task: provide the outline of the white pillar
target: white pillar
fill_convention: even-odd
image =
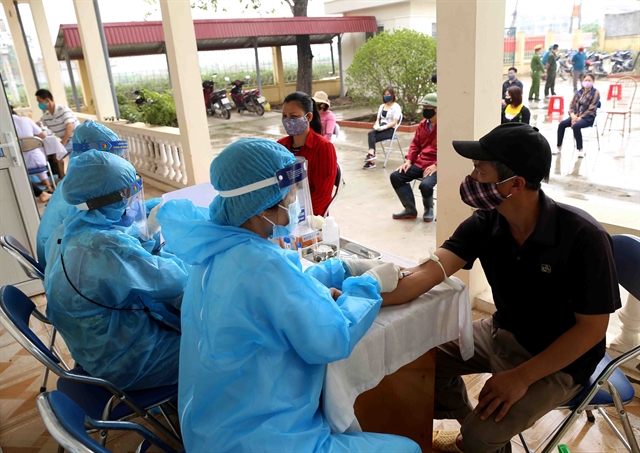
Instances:
[[[59,104],[68,105],[66,95],[54,46],[51,37],[42,0],[30,0],[29,4],[31,9],[41,50],[49,88],[54,98],[55,102]]]
[[[95,9],[92,1],[84,0],[73,0],[78,26],[78,30],[81,38],[84,60],[86,64],[91,86],[91,90],[97,117],[100,121],[107,117],[115,117],[115,108],[113,98],[109,88],[110,84],[99,31],[97,22]]]
[[[198,184],[209,180],[209,168],[212,158],[209,132],[205,106],[202,100],[202,85],[200,68],[198,59],[195,32],[189,0],[160,0],[163,28],[170,74],[180,133],[182,148],[189,185]]]
[[[500,123],[499,89],[502,83],[505,0],[484,1],[480,0],[451,1],[447,0],[437,0],[437,14],[438,96],[441,102],[438,113],[438,219],[436,231],[437,243],[441,244],[449,238],[462,221],[471,215],[472,209],[461,201],[459,193],[460,182],[472,171],[472,162],[457,155],[452,145],[452,140],[477,140]],[[469,285],[471,301],[488,287],[480,266],[477,262],[472,272],[461,271],[457,275]],[[461,110],[452,106],[465,106]]]
[[[640,302],[636,298],[629,294],[626,302],[620,311],[618,311],[617,315],[621,323],[621,332],[611,343],[612,348],[619,352],[625,352],[634,347],[640,344]]]
[[[27,102],[31,110],[32,116],[35,121],[39,120],[41,116],[41,112],[38,107],[35,97],[35,93],[37,90],[37,86],[32,69],[27,47],[22,33],[15,6],[12,0],[2,0],[2,3],[8,23],[11,36],[15,50],[21,75],[24,85]]]

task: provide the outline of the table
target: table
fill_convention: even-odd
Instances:
[[[61,160],[67,155],[67,151],[58,138],[54,135],[47,135],[43,140],[44,144],[44,148],[47,155],[56,155],[57,160]]]
[[[328,364],[323,391],[323,411],[334,433],[349,431],[368,431],[404,435],[419,443],[425,453],[430,451],[433,414],[433,387],[435,368],[435,347],[452,340],[459,339],[462,357],[469,360],[474,352],[471,311],[468,290],[465,285],[460,293],[443,284],[440,284],[410,303],[382,308],[372,326],[347,359]],[[416,264],[383,252],[383,260],[410,267]]]

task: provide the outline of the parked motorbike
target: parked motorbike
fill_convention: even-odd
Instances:
[[[633,55],[633,51],[629,50],[618,50],[613,54],[612,59],[612,66],[611,73],[617,73],[631,71],[634,65]]]
[[[604,61],[611,56],[603,52],[588,52],[585,64],[585,73],[591,75],[595,77],[607,77],[608,73],[604,68]]]
[[[255,89],[243,91],[242,88],[245,83],[246,82],[238,79],[230,83],[233,88],[231,90],[231,96],[236,105],[238,112],[242,115],[245,111],[249,111],[255,113],[259,116],[264,115],[264,107],[266,104],[266,98],[260,95],[260,92],[257,88]],[[249,80],[250,76],[246,74],[245,80]],[[227,77],[224,78],[228,82],[231,80]]]
[[[572,58],[575,53],[576,52],[572,50],[570,50],[565,53],[564,57],[557,59],[557,73],[563,81],[566,80],[566,74],[570,77],[572,76],[572,66],[570,63]]]
[[[231,105],[227,97],[225,88],[215,89],[213,80],[207,80],[202,83],[205,106],[208,114],[220,116],[228,120],[231,115]],[[217,74],[213,74],[212,79],[217,77]]]

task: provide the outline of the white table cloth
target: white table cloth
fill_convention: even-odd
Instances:
[[[391,374],[420,357],[434,347],[452,340],[459,340],[461,355],[466,360],[473,356],[474,350],[471,310],[468,289],[460,280],[455,279],[464,286],[462,291],[457,291],[442,283],[413,301],[403,305],[383,307],[370,329],[358,344],[348,358],[328,365],[324,383],[323,396],[323,411],[334,433],[342,433],[346,431],[361,431],[355,416],[354,404],[358,395],[377,386],[385,376]],[[382,259],[406,266],[413,264],[385,253]]]
[[[67,155],[67,151],[58,138],[54,135],[47,135],[44,140],[45,150],[47,155],[56,155],[57,159],[61,160]]]

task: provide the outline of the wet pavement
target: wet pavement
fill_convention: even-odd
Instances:
[[[429,247],[435,247],[435,222],[425,224],[421,219],[400,221],[392,219],[391,213],[403,210],[389,182],[389,176],[402,162],[401,153],[394,151],[385,170],[379,157],[376,169],[363,171],[362,167],[367,148],[366,135],[368,131],[363,129],[342,128],[335,145],[345,182],[331,212],[340,226],[342,235],[416,261],[425,255]],[[614,118],[612,128],[599,137],[599,151],[595,128],[583,130],[585,158],[580,159],[574,150],[572,132],[568,128],[564,141],[562,154],[553,157],[550,182],[544,188],[550,195],[600,205],[605,209],[640,210],[640,102],[638,93],[633,110],[631,133],[622,134],[622,117]],[[211,145],[215,157],[228,143],[247,137],[261,137],[275,140],[285,135],[279,111],[266,112],[262,118],[250,113],[240,116],[233,111],[231,119],[209,118]],[[532,113],[531,124],[539,128],[555,149],[558,123],[565,118],[555,114],[552,118],[547,117],[548,102],[526,102]],[[599,110],[596,122],[601,135],[606,116],[605,110],[612,107],[611,101],[605,101],[611,81],[597,80],[595,86],[601,93],[603,106]],[[333,109],[338,119],[348,119],[367,114],[368,108],[350,107]],[[565,110],[568,109],[572,94],[572,82],[558,79],[556,83],[556,93],[565,97]],[[399,133],[402,149],[406,151],[413,137],[413,133]],[[422,203],[416,186],[416,199],[420,217],[422,214]],[[528,78],[522,78],[526,94],[530,85]]]

